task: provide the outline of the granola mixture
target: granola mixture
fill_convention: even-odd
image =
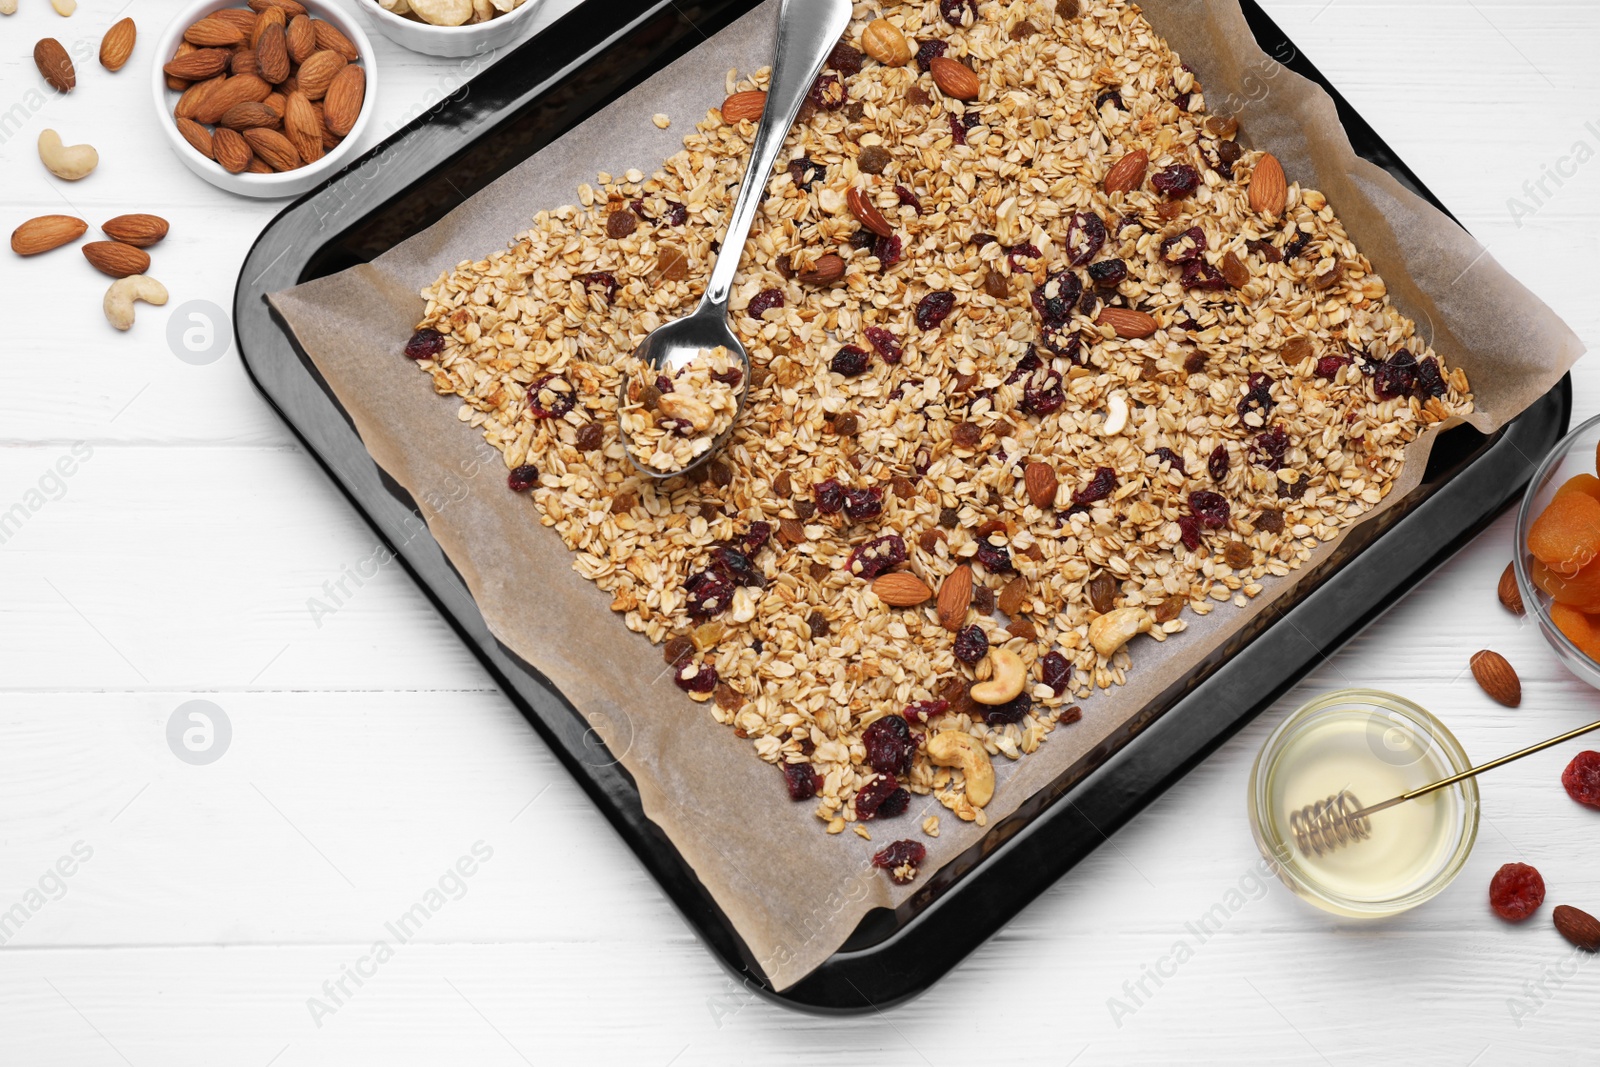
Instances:
[[[682,471],[705,454],[734,421],[744,376],[742,363],[721,346],[703,352],[671,375],[659,373],[630,355],[621,365],[628,385],[619,412],[620,425],[636,462],[658,472]]]
[[[1020,758],[1082,713],[1074,702],[1113,685],[1193,615],[1258,595],[1267,576],[1284,577],[1390,493],[1406,446],[1430,425],[1472,408],[1465,374],[1445,367],[1386,292],[1322,195],[1287,178],[1275,158],[1240,145],[1235,118],[1208,114],[1200,80],[1125,0],[926,0],[859,12],[789,140],[791,162],[773,177],[734,289],[732,322],[753,360],[745,410],[725,449],[690,477],[656,483],[631,468],[616,432],[621,364],[650,329],[694,307],[755,130],[714,108],[657,173],[607,176],[578,190],[579,205],[540,213],[508,249],[457,267],[424,291],[427,313],[407,350],[531,488],[538,521],[555,529],[630,628],[664,646],[677,683],[784,772],[772,785],[808,801],[831,834],[907,811],[912,794],[933,796],[960,819],[980,821],[994,782],[991,757]],[[767,76],[728,73],[726,109],[747,115]]]

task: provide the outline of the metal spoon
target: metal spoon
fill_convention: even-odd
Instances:
[[[835,44],[848,26],[852,11],[852,0],[783,0],[778,17],[778,30],[767,99],[749,161],[707,287],[697,309],[689,315],[657,327],[640,343],[634,355],[653,369],[671,375],[682,369],[704,350],[724,347],[739,360],[745,372],[734,423],[744,405],[749,377],[749,356],[727,322],[728,301],[737,267],[777,157],[807,95]],[[700,466],[721,448],[732,431],[732,422],[709,449],[683,470],[664,472],[639,464],[628,446],[629,460],[643,473],[659,479],[681,476]],[[622,388],[624,398],[629,383],[624,377]]]

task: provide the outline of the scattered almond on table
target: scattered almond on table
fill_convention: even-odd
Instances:
[[[1470,658],[1470,669],[1475,679],[1486,694],[1499,703],[1508,707],[1520,706],[1521,696],[1520,680],[1515,671],[1503,656],[1491,650],[1480,650]]]

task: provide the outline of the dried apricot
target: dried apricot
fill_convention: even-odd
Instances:
[[[1591,474],[1581,473],[1567,480],[1557,491],[1555,495],[1560,496],[1570,493],[1579,492],[1600,500],[1600,477]]]
[[[1551,620],[1562,633],[1587,656],[1600,663],[1600,621],[1570,606],[1558,603],[1551,606],[1550,611]]]
[[[1586,613],[1600,613],[1600,563],[1583,568],[1570,576],[1562,575],[1534,560],[1531,570],[1531,575],[1535,585],[1548,594],[1558,603]]]
[[[1574,574],[1600,555],[1600,500],[1583,493],[1569,493],[1555,497],[1535,521],[1528,535],[1528,547],[1535,557],[1563,576]]]

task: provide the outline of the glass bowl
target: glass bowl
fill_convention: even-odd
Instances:
[[[1556,627],[1550,615],[1551,597],[1533,583],[1530,567],[1532,556],[1526,549],[1528,530],[1567,479],[1581,473],[1596,474],[1596,449],[1600,442],[1600,415],[1579,425],[1553,447],[1532,476],[1517,515],[1514,534],[1513,560],[1516,583],[1529,617],[1537,622],[1538,628],[1565,667],[1573,674],[1593,687],[1600,688],[1600,665],[1584,653]]]
[[[1249,786],[1249,810],[1252,833],[1263,856],[1290,889],[1312,904],[1337,915],[1366,918],[1395,915],[1432,898],[1450,884],[1463,867],[1476,839],[1480,796],[1472,778],[1369,816],[1369,836],[1319,855],[1295,835],[1290,818],[1296,811],[1349,789],[1361,805],[1370,805],[1469,768],[1472,764],[1450,731],[1426,710],[1401,696],[1372,689],[1344,689],[1316,698],[1289,715],[1267,739],[1252,768]]]

